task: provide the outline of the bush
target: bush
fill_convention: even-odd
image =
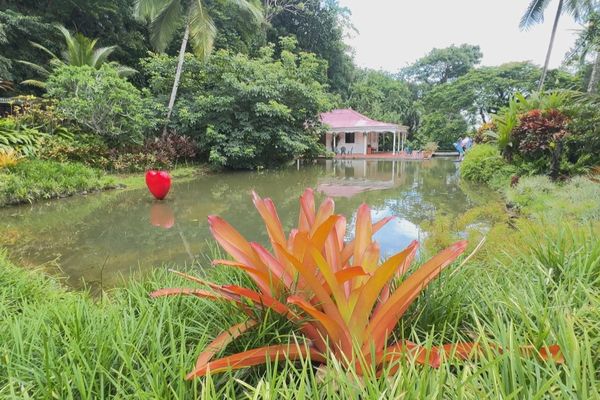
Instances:
[[[583,96],[570,103],[566,111],[571,119],[567,126],[568,130],[571,134],[565,139],[565,151],[566,159],[570,164],[584,166],[591,166],[600,165],[600,96]]]
[[[497,125],[493,122],[488,122],[483,124],[477,130],[474,136],[474,144],[488,143],[493,141],[493,137],[488,134],[488,132],[497,132]]]
[[[79,162],[92,167],[101,168],[107,168],[109,164],[109,150],[107,146],[101,138],[95,135],[89,134],[82,134],[77,136],[65,137],[61,137],[53,136],[46,138],[40,151],[38,157],[42,159],[51,160],[62,162]]]
[[[112,149],[109,153],[109,159],[106,167],[117,172],[141,172],[151,169],[166,169],[171,168],[181,161],[190,161],[194,159],[198,152],[198,146],[191,138],[174,133],[166,133],[159,137],[147,139],[143,146],[132,146],[122,149]]]
[[[112,185],[112,180],[105,178],[102,172],[77,163],[61,163],[53,161],[27,160],[2,170],[0,174],[0,205],[15,204],[72,195],[79,192],[101,189]]]
[[[284,48],[279,59],[274,57],[273,47],[264,47],[257,59],[223,50],[214,53],[205,64],[192,57],[186,58],[186,68],[182,77],[178,101],[174,110],[173,128],[179,132],[190,136],[198,142],[201,152],[214,166],[241,169],[275,166],[298,157],[314,156],[323,150],[319,142],[321,127],[318,119],[319,113],[331,107],[330,98],[326,91],[326,64],[312,54],[292,51],[294,43],[288,39],[281,41]],[[144,68],[150,76],[150,84],[159,101],[165,101],[169,92],[176,59],[165,56],[156,56],[144,61]]]
[[[2,118],[0,121],[0,149],[6,151],[14,151],[19,155],[30,156],[35,155],[41,145],[43,140],[47,135],[34,128],[30,128],[19,124],[15,118]]]
[[[513,144],[518,150],[520,156],[526,161],[535,162],[541,169],[530,172],[537,173],[548,173],[554,179],[558,178],[561,155],[564,145],[564,140],[568,133],[567,129],[568,117],[556,109],[552,109],[544,110],[534,109],[520,116],[518,125],[513,131]]]
[[[104,64],[99,70],[86,66],[79,67],[71,66],[65,66],[55,69],[47,82],[47,95],[56,100],[57,112],[64,118],[74,123],[83,130],[97,134],[115,145],[126,143],[142,143],[145,134],[155,127],[157,121],[153,116],[153,102],[129,82],[119,76],[118,72],[115,68]]]
[[[461,177],[470,181],[485,183],[494,186],[499,185],[503,182],[507,181],[508,177],[515,172],[515,169],[509,165],[501,156],[496,146],[488,144],[480,144],[474,146],[467,152],[461,165]]]

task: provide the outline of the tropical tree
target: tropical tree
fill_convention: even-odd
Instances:
[[[578,59],[580,63],[580,67],[586,67],[586,59],[590,54],[594,54],[594,60],[592,65],[592,69],[587,87],[587,93],[596,93],[600,82],[600,12],[595,12],[590,15],[586,26],[580,33],[574,47],[566,58],[572,60]]]
[[[178,30],[183,25],[184,31],[178,59],[177,67],[169,101],[167,116],[167,124],[170,119],[175,102],[183,68],[186,49],[189,41],[195,55],[201,58],[205,58],[212,52],[215,38],[217,31],[212,18],[208,15],[207,8],[203,0],[136,0],[135,13],[137,17],[150,22],[150,40],[153,47],[160,52],[164,52]],[[262,9],[260,5],[251,0],[226,0],[236,5],[242,11],[258,22],[263,21]]]
[[[413,64],[403,69],[400,73],[400,77],[417,84],[423,84],[428,86],[447,83],[465,74],[479,64],[483,55],[479,46],[467,44],[463,44],[459,46],[453,45],[449,47],[440,49],[435,48],[426,55],[418,60]]]
[[[593,10],[598,8],[599,4],[596,0],[559,0],[553,26],[550,40],[540,81],[538,90],[542,91],[548,70],[548,69],[557,29],[560,18],[564,13],[570,14],[576,21],[581,22],[585,20],[587,15]],[[521,19],[520,24],[520,29],[527,29],[535,25],[544,21],[544,12],[552,0],[531,0],[530,4]]]
[[[98,69],[107,63],[112,65],[118,72],[120,76],[128,76],[137,72],[136,70],[119,64],[115,62],[109,62],[108,58],[118,46],[111,46],[96,48],[97,39],[90,39],[79,33],[72,35],[62,24],[55,27],[62,33],[67,48],[62,52],[60,57],[41,44],[32,42],[33,46],[43,51],[51,57],[50,66],[54,68],[67,65],[72,66],[89,66]],[[51,71],[40,65],[19,59],[20,63],[29,66],[46,78],[50,75]],[[21,83],[45,88],[45,83],[39,80],[29,79]]]

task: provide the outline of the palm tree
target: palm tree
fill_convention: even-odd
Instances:
[[[203,0],[136,0],[135,13],[137,17],[150,22],[150,42],[157,51],[164,52],[178,29],[183,25],[184,32],[178,58],[178,62],[168,106],[167,123],[171,117],[183,68],[186,49],[189,41],[195,55],[204,59],[212,52],[216,32],[216,28],[212,19],[208,14]],[[226,0],[237,6],[258,22],[263,21],[261,6],[252,0]]]
[[[97,69],[107,63],[113,65],[118,71],[121,76],[128,76],[137,72],[136,70],[119,64],[115,62],[108,62],[108,58],[118,46],[112,46],[96,48],[97,39],[91,39],[86,37],[80,33],[73,35],[62,25],[55,26],[62,34],[64,38],[66,46],[65,50],[61,52],[61,58],[47,48],[35,42],[31,42],[32,46],[37,48],[48,54],[51,58],[49,63],[52,68],[65,65],[78,66],[90,66]],[[22,64],[27,65],[45,77],[49,76],[51,71],[42,66],[23,60],[18,60]],[[22,82],[22,83],[44,88],[46,83],[38,80],[31,79]]]
[[[575,20],[580,22],[585,20],[586,15],[596,7],[598,7],[596,0],[559,0],[552,31],[549,46],[547,52],[544,66],[538,89],[540,92],[543,88],[553,47],[559,20],[563,13],[569,13]],[[544,12],[552,0],[532,0],[521,19],[520,24],[520,29],[527,29],[535,25],[544,21]]]

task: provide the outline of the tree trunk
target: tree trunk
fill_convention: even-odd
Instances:
[[[541,78],[538,90],[542,92],[544,85],[548,69],[555,38],[560,17],[562,13],[563,3],[564,0],[560,0],[555,18],[549,45]]]
[[[169,123],[173,110],[182,73],[185,56],[185,52],[189,38],[189,24],[186,24],[186,26],[178,58],[178,62],[172,90],[169,101],[168,108],[163,134],[167,133],[167,127]]]
[[[598,86],[600,82],[600,48],[596,52],[596,56],[589,82],[588,87],[588,93],[592,94],[598,92]]]

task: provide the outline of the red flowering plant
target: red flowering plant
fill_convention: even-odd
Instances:
[[[539,110],[541,109],[534,109],[520,116],[518,125],[513,132],[513,141],[524,160],[529,161],[545,161],[546,167],[549,171],[551,177],[556,178],[559,172],[560,160],[562,153],[565,138],[569,135],[567,128],[569,122],[569,118],[559,110],[555,109]]]
[[[467,243],[461,240],[439,253],[409,274],[409,268],[419,245],[415,240],[404,250],[380,262],[380,247],[372,238],[391,218],[372,223],[370,209],[365,203],[358,208],[353,240],[346,241],[346,219],[334,213],[334,201],[328,197],[317,209],[312,189],[307,189],[301,197],[298,226],[286,236],[273,202],[253,194],[254,204],[265,223],[273,252],[259,244],[249,242],[229,224],[217,216],[209,216],[210,229],[214,237],[233,260],[215,260],[214,264],[240,268],[248,274],[257,288],[217,284],[186,274],[176,273],[205,288],[171,288],[152,292],[151,297],[187,295],[218,301],[234,302],[248,317],[247,321],[233,326],[223,332],[200,354],[194,368],[187,377],[191,379],[213,373],[253,366],[273,360],[309,357],[312,362],[325,363],[332,357],[363,375],[365,365],[374,367],[378,373],[396,370],[398,364],[386,369],[389,364],[407,356],[419,363],[438,367],[444,358],[454,357],[464,359],[480,351],[475,343],[455,343],[427,349],[407,340],[391,341],[396,325],[425,287],[465,251]],[[261,347],[211,361],[213,357],[235,339],[259,323],[256,308],[270,310],[284,317],[297,326],[306,340],[303,344],[294,343]],[[558,345],[538,350],[523,346],[522,352],[561,362],[562,358]]]

